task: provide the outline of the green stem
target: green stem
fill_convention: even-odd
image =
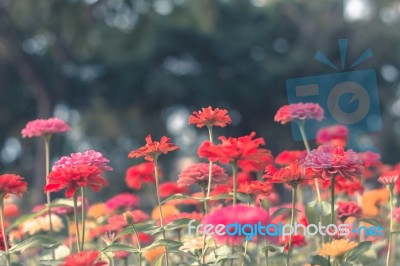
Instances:
[[[209,165],[209,176],[208,183],[207,194],[207,198],[209,198],[211,189],[212,173],[212,164],[213,164],[210,160]],[[212,126],[208,126],[209,138],[211,143],[213,143],[213,130],[212,132],[213,127]]]
[[[250,241],[246,240],[245,242],[245,246],[243,255],[243,259],[242,266],[244,266],[244,265],[246,258],[248,246],[248,242]]]
[[[44,136],[45,150],[45,164],[46,182],[46,186],[49,182],[48,177],[50,170],[50,146],[51,136],[53,135],[46,135]],[[49,229],[50,237],[54,238],[54,233],[52,221],[51,210],[51,200],[50,191],[46,192],[46,196],[49,220]],[[52,258],[54,261],[55,259],[55,251],[53,247],[51,248]]]
[[[386,266],[390,266],[391,257],[392,249],[392,239],[394,223],[393,222],[393,204],[394,196],[393,189],[393,185],[388,185],[388,187],[390,194],[390,200],[389,204],[390,208],[390,228],[388,244],[388,249],[386,261]]]
[[[268,248],[265,248],[265,258],[266,262],[265,265],[268,266],[269,264],[269,256],[268,252],[269,254]]]
[[[133,230],[137,243],[139,251],[139,255],[138,253],[139,259],[139,266],[143,265],[142,264],[142,251],[141,244],[139,239],[138,234],[133,224],[131,226]]]
[[[235,162],[231,164],[232,168],[233,180],[233,194],[234,192],[233,199],[233,206],[236,206],[237,200],[237,178],[238,170],[237,163]]]
[[[201,258],[202,264],[205,264],[205,255],[206,249],[205,251],[206,241],[206,236],[205,232],[203,232],[203,236],[202,251]],[[204,209],[205,215],[207,215],[208,209],[207,205],[206,196],[205,186],[201,186],[201,191],[202,189],[203,196],[205,200],[204,201]]]
[[[83,187],[81,187],[81,194],[82,198],[81,200],[82,222],[82,236],[81,247],[81,251],[85,250],[84,249],[85,236],[86,222],[86,214],[85,207],[86,195],[85,188]]]
[[[297,190],[298,186],[296,183],[292,188],[292,203],[291,218],[290,222],[292,229],[294,225],[294,224],[296,208],[295,209],[296,205]],[[290,258],[292,249],[292,238],[293,234],[290,234],[289,238],[288,249],[288,254],[286,262],[286,266],[289,266]]]
[[[74,214],[75,228],[76,232],[75,235],[77,242],[77,247],[79,253],[81,251],[80,236],[79,228],[78,217],[77,196],[76,192],[73,199],[74,203]]]
[[[163,217],[161,203],[159,189],[159,185],[158,166],[158,162],[157,158],[154,158],[155,179],[156,181],[156,191],[158,204],[160,220],[160,224],[162,229],[163,238],[166,239],[166,235],[164,229]],[[164,250],[165,258],[165,265],[168,266],[169,264],[167,248],[166,246]]]
[[[334,220],[335,216],[334,210],[335,202],[335,175],[333,175],[333,177],[331,181],[331,224],[336,224],[336,221]]]
[[[10,256],[8,246],[7,236],[6,235],[4,221],[4,195],[3,195],[0,200],[0,214],[1,230],[3,238],[4,244],[5,253],[6,259],[6,265],[9,266],[10,264]]]

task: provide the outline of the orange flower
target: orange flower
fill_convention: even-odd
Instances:
[[[383,188],[381,189],[377,189],[365,192],[362,197],[361,204],[363,212],[364,215],[368,217],[369,216],[374,216],[378,215],[379,211],[379,207],[388,203],[389,196],[389,192],[387,189]]]
[[[168,217],[174,216],[179,214],[180,213],[178,209],[173,205],[169,204],[166,204],[161,206],[162,213],[163,215],[163,220],[168,219]],[[152,217],[152,219],[157,221],[160,220],[159,212],[159,208],[157,207],[153,209],[151,217]]]
[[[153,141],[151,135],[149,134],[146,138],[146,145],[136,150],[131,151],[128,156],[130,158],[134,158],[145,157],[145,160],[149,161],[153,161],[158,158],[158,156],[162,154],[166,154],[171,151],[177,150],[180,148],[171,142],[169,142],[170,138],[165,137],[167,136],[162,136],[159,142],[157,141]]]
[[[110,211],[109,210],[106,206],[105,203],[98,203],[90,206],[88,210],[88,214],[87,214],[89,218],[92,218],[97,219],[104,216],[108,215]]]
[[[239,183],[238,187],[237,192],[242,193],[253,196],[260,195],[258,194],[268,195],[270,194],[272,190],[272,186],[269,182],[253,181],[248,181],[250,182]],[[229,188],[228,192],[232,192],[232,188]]]
[[[143,257],[151,264],[165,252],[165,248],[163,246],[159,246],[143,252]]]
[[[226,125],[231,123],[231,119],[228,114],[228,110],[224,109],[215,108],[214,111],[210,105],[209,107],[205,108],[197,112],[195,110],[193,113],[189,118],[189,124],[193,124],[200,128],[205,126],[210,127],[214,126],[225,127]]]
[[[354,248],[359,244],[353,241],[349,241],[348,239],[340,239],[338,240],[333,240],[332,242],[324,244],[320,250],[319,249],[319,254],[320,256],[324,256],[339,257],[343,255]]]

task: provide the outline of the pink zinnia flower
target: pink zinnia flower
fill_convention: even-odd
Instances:
[[[52,169],[53,171],[58,168],[76,167],[77,166],[82,165],[91,166],[95,166],[102,170],[103,171],[112,171],[113,169],[109,166],[107,165],[110,161],[106,158],[103,155],[103,154],[94,150],[90,150],[80,153],[73,153],[69,155],[71,156],[64,156],[59,159],[55,164]]]
[[[320,174],[323,179],[332,179],[334,175],[340,175],[349,180],[352,181],[353,177],[357,177],[361,175],[363,171],[363,165],[357,154],[352,149],[345,151],[342,146],[335,147],[323,145],[311,151],[307,156],[302,163],[301,163],[303,167],[310,168],[316,173]]]
[[[109,199],[106,203],[105,202],[107,208],[115,211],[123,209],[121,210],[129,209],[134,206],[138,206],[139,204],[139,197],[133,194],[129,193],[121,193]]]
[[[283,106],[277,112],[274,118],[275,122],[280,122],[281,124],[285,124],[292,121],[298,122],[310,119],[314,119],[319,121],[323,120],[324,116],[324,111],[320,105],[315,103],[305,103],[299,102],[301,103],[296,103]]]
[[[62,120],[58,118],[51,118],[47,119],[39,119],[28,122],[24,129],[20,132],[24,138],[28,137],[29,138],[42,136],[47,135],[51,135],[55,133],[59,133],[71,130],[70,126],[67,124]]]
[[[357,218],[361,217],[362,213],[362,208],[355,202],[338,202],[338,204],[337,217],[340,218],[343,222],[349,217],[353,217]]]
[[[347,143],[348,131],[347,127],[343,125],[335,125],[333,126],[325,127],[320,129],[317,134],[316,140],[317,144],[322,145],[326,144],[334,146],[341,146],[345,147]]]
[[[207,186],[208,182],[209,172],[209,163],[198,163],[189,166],[184,169],[180,174],[177,182],[178,186],[183,187],[185,186],[188,187],[194,184],[197,184],[201,186]],[[229,179],[228,176],[223,168],[213,163],[212,168],[212,185],[222,184],[227,183]]]
[[[204,218],[202,224],[211,224],[215,226],[222,224],[226,226],[237,223],[239,225],[249,224],[252,225],[258,224],[259,221],[263,226],[268,225],[271,220],[269,215],[264,209],[259,207],[249,206],[242,204],[237,204],[236,206],[230,205],[213,211]],[[239,244],[243,241],[246,236],[236,234],[231,236],[227,234],[221,236],[214,233],[214,237],[217,243],[226,244]],[[233,230],[229,232],[234,232]]]
[[[391,185],[395,184],[399,180],[400,172],[400,171],[396,170],[392,170],[394,171],[389,171],[385,173],[380,177],[378,179],[379,182],[385,185]]]

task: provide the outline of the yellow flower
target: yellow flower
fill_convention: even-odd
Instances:
[[[320,256],[324,256],[339,257],[343,255],[354,248],[359,244],[353,241],[349,241],[348,239],[340,239],[338,240],[333,240],[332,242],[324,244],[320,250],[319,249],[319,254]]]
[[[44,216],[37,217],[35,218],[27,221],[22,224],[22,232],[24,233],[28,233],[29,235],[33,235],[41,231],[50,231],[49,218],[48,214]],[[54,232],[59,232],[64,226],[61,218],[55,214],[51,214],[52,223]]]
[[[203,236],[199,236],[197,237],[192,239],[183,243],[183,244],[179,249],[184,252],[188,252],[195,253],[196,250],[201,251],[203,247],[203,240],[204,242]],[[211,236],[207,236],[206,238],[206,242],[204,243],[209,243],[210,239],[211,241]]]

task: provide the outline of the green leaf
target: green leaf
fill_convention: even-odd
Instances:
[[[139,254],[140,253],[138,249],[132,247],[132,246],[124,244],[118,243],[114,243],[104,248],[101,252],[104,253],[109,252],[124,251],[132,253]]]
[[[181,245],[182,247],[182,243],[180,242],[168,239],[159,239],[150,245],[142,249],[142,251],[146,251],[152,249],[156,247],[164,246],[168,248],[175,249],[180,247]]]
[[[174,221],[165,225],[164,228],[165,230],[169,231],[182,228],[186,228],[188,226],[189,222],[193,220],[193,219],[186,218],[182,218]],[[192,224],[195,226],[199,224],[199,222],[195,220],[196,221]]]
[[[327,216],[331,214],[331,205],[329,202],[325,201],[316,201],[316,200],[307,204],[307,208],[308,207],[315,209],[316,213],[321,216]]]
[[[39,216],[43,215],[43,214],[47,213],[47,208],[45,208],[35,213],[28,214],[23,216],[19,218],[12,224],[8,227],[6,231],[8,232],[12,229],[27,221]]]
[[[35,247],[40,246],[47,248],[51,248],[55,246],[60,245],[60,243],[56,241],[52,238],[48,236],[42,235],[38,235],[30,238],[24,241],[13,246],[9,251],[11,253],[22,252],[27,249]]]
[[[283,215],[287,213],[291,213],[292,209],[290,208],[280,208],[276,210],[271,216],[271,218],[275,218],[281,215]],[[300,212],[300,210],[296,209],[295,210],[296,212]]]
[[[364,253],[370,249],[372,242],[370,241],[363,241],[365,242],[360,242],[357,246],[347,253],[348,254],[346,260],[348,262],[353,262]]]
[[[283,252],[284,246],[278,246],[270,244],[267,245],[262,248],[262,253],[265,253],[266,249],[267,250],[270,252]]]
[[[243,193],[237,193],[237,198],[242,202],[248,203],[252,203],[253,201],[253,197],[250,195]]]
[[[382,227],[381,223],[377,220],[372,218],[361,218],[357,219],[358,222],[362,222],[370,224],[376,226],[380,226]]]
[[[153,223],[140,223],[134,225],[136,232],[142,232],[148,234],[153,235],[157,233],[162,232],[162,228],[161,228],[157,226]],[[125,235],[135,234],[133,229],[132,226],[128,226],[120,231],[114,238],[112,241],[113,242],[114,242],[121,237]]]
[[[313,256],[312,259],[311,264],[313,265],[330,266],[330,264],[328,260],[321,256],[317,255]]]
[[[172,200],[185,199],[199,199],[201,198],[196,198],[186,195],[180,193],[176,193],[178,194],[175,194],[163,200],[161,203],[162,204],[166,203]]]
[[[227,199],[231,199],[233,198],[233,194],[220,194],[215,196],[214,196],[209,199],[212,200],[216,200]]]
[[[53,200],[50,204],[51,207],[69,207],[73,208],[74,207],[74,203],[73,199],[65,198],[61,198]],[[78,207],[80,204],[80,202],[78,202]]]

